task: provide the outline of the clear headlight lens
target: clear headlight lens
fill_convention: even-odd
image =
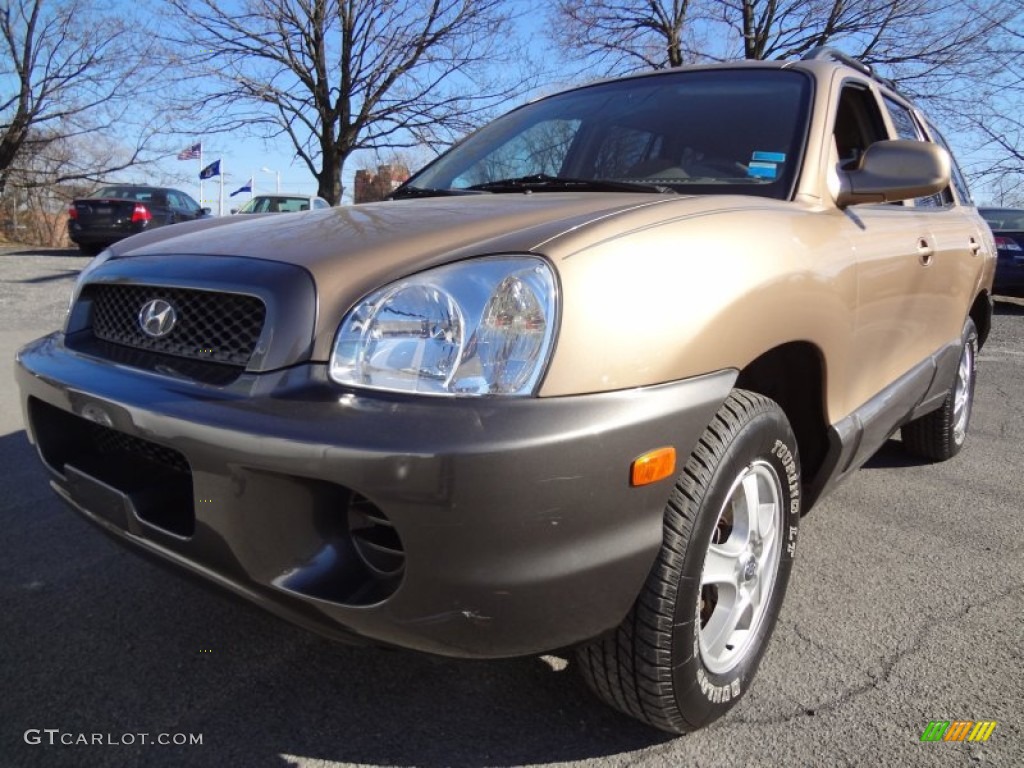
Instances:
[[[338,383],[369,388],[437,395],[531,395],[545,367],[556,325],[557,288],[551,266],[535,256],[504,256],[480,258],[441,267],[394,283],[367,296],[349,312],[338,331],[330,363],[330,377]]]

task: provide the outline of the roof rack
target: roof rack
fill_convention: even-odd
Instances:
[[[891,89],[896,91],[896,86],[893,81],[877,74],[871,66],[834,48],[824,46],[820,46],[812,49],[802,56],[802,60],[819,60],[828,59],[842,63],[873,79]]]

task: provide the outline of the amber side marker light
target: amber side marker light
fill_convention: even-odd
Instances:
[[[676,451],[674,447],[664,447],[647,452],[633,461],[631,471],[631,486],[641,486],[653,483],[675,474],[676,460]]]

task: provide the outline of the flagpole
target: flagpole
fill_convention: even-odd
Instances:
[[[205,201],[203,198],[203,186],[202,171],[204,167],[203,162],[203,156],[202,141],[199,142],[199,153],[198,155],[200,171],[199,186],[200,208],[205,207]]]
[[[251,176],[249,181],[250,191],[250,202],[254,198],[255,192],[255,170],[251,170]]]
[[[220,181],[219,188],[219,216],[224,216],[224,179],[225,173],[223,160],[221,157],[219,168],[220,172],[219,177]]]

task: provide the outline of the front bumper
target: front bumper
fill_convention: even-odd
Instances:
[[[637,489],[629,485],[630,461],[650,449],[672,444],[684,460],[735,381],[734,370],[637,390],[549,399],[446,399],[346,392],[327,382],[324,365],[309,364],[271,373],[245,374],[226,388],[200,384],[100,360],[65,348],[61,333],[32,342],[19,352],[16,371],[30,436],[51,473],[53,488],[83,515],[119,539],[221,585],[291,621],[339,639],[359,639],[445,655],[490,658],[540,653],[594,637],[621,622],[639,592],[661,544],[663,510],[672,488],[671,479]],[[371,566],[355,543],[352,509],[368,506],[397,532],[403,561],[399,570],[385,573]],[[109,439],[130,441],[127,454],[97,454]]]

